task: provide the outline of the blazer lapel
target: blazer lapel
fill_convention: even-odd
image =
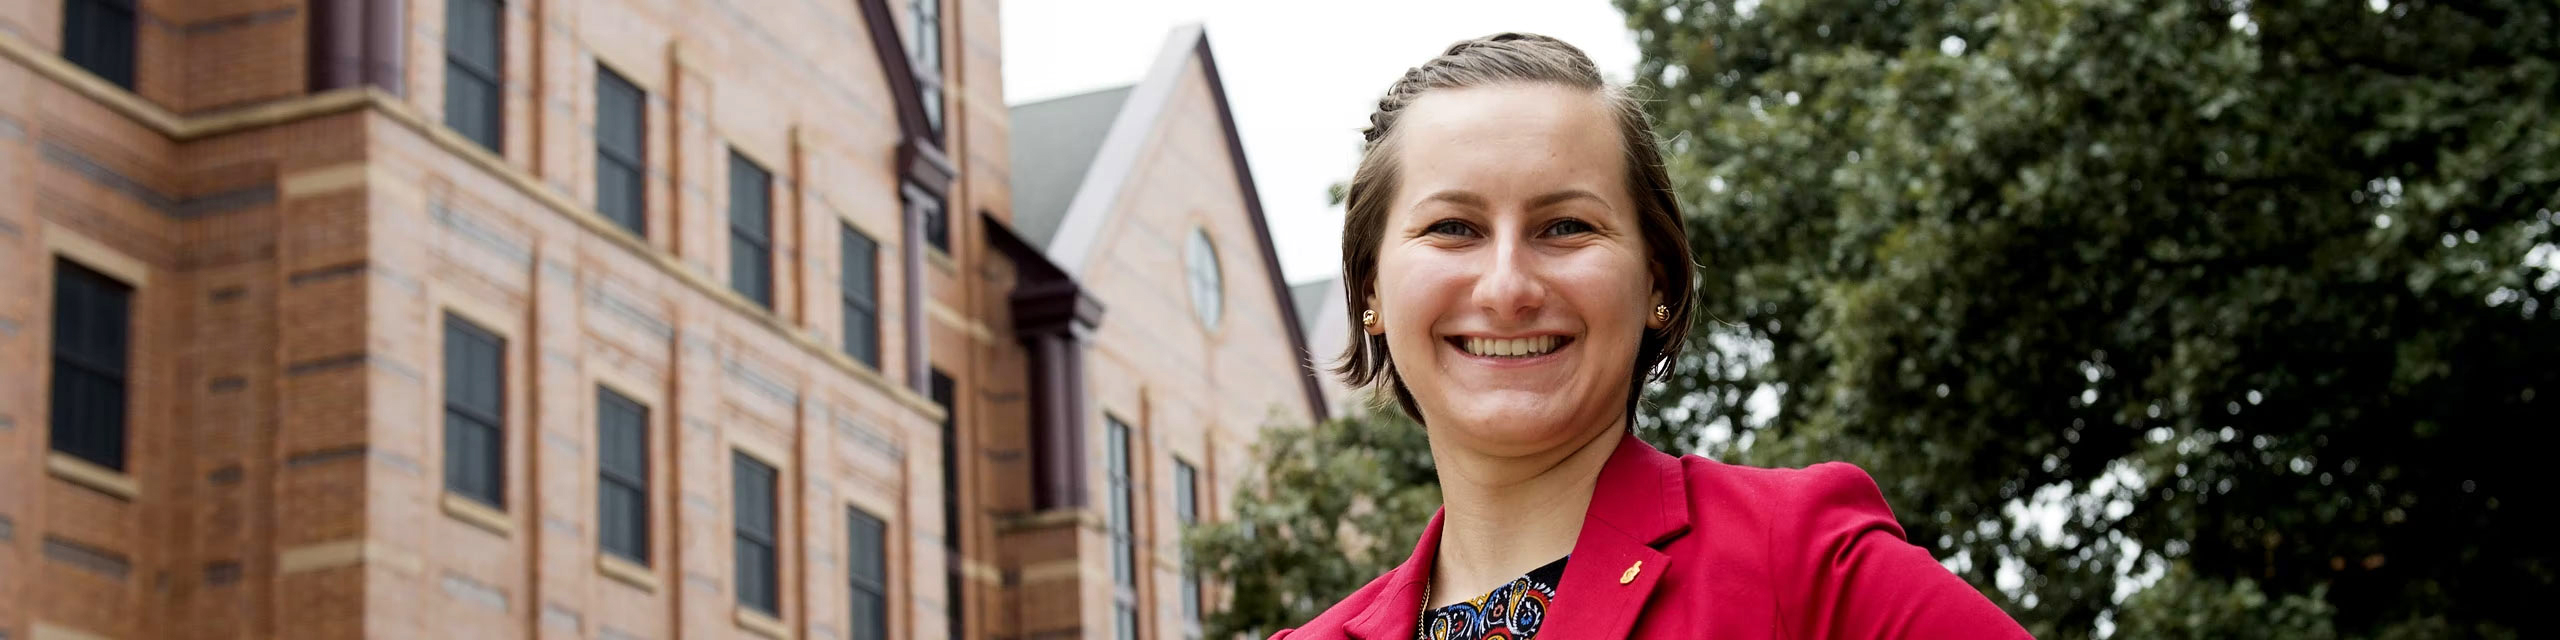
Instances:
[[[1413,555],[1391,572],[1384,588],[1374,595],[1367,610],[1344,626],[1351,637],[1367,640],[1411,640],[1418,623],[1422,601],[1421,589],[1434,561],[1443,523],[1444,510],[1435,513],[1418,540]]]
[[[1660,577],[1667,573],[1671,558],[1656,547],[1686,533],[1691,526],[1684,479],[1677,459],[1657,451],[1631,434],[1624,438],[1602,471],[1589,509],[1558,589],[1551,619],[1539,635],[1563,638],[1625,638],[1644,609]]]
[[[1557,638],[1625,638],[1672,559],[1655,547],[1687,533],[1691,525],[1684,479],[1678,459],[1662,453],[1628,433],[1605,464],[1558,590],[1552,614],[1538,635]],[[1349,636],[1366,640],[1407,640],[1413,637],[1422,604],[1420,591],[1430,572],[1442,531],[1444,512],[1436,512],[1416,544],[1414,554],[1390,573],[1386,587],[1376,594],[1366,611],[1345,625]]]

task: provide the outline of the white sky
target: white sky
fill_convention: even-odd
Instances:
[[[1356,162],[1361,129],[1380,95],[1395,79],[1455,41],[1503,31],[1534,32],[1560,38],[1585,50],[1612,81],[1629,78],[1638,55],[1620,13],[1605,0],[1007,0],[1001,10],[1007,103],[1022,103],[1139,81],[1175,25],[1202,22],[1217,60],[1287,280],[1293,283],[1339,274],[1340,208],[1326,205],[1326,186],[1348,179]]]

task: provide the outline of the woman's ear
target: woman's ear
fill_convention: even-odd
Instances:
[[[1650,293],[1649,302],[1645,310],[1646,325],[1651,329],[1658,330],[1666,328],[1669,324],[1667,315],[1655,313],[1657,309],[1664,309],[1664,297],[1658,289]]]

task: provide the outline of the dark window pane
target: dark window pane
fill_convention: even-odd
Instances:
[[[604,217],[637,236],[646,236],[644,181],[638,168],[608,154],[599,153],[597,164],[597,209]]]
[[[768,218],[771,174],[743,156],[732,154],[731,159],[730,186],[730,207],[732,228],[742,233],[750,234],[761,242],[769,236]]]
[[[960,479],[961,446],[957,431],[956,382],[940,369],[929,369],[928,392],[930,400],[945,411],[940,427],[941,432],[944,547],[949,561],[945,579],[945,611],[951,637],[965,637],[966,592],[960,567],[962,535],[962,520]]]
[[[742,604],[769,614],[778,614],[778,598],[776,540],[776,473],[774,469],[742,453],[733,453],[733,518],[736,529],[737,590]]]
[[[69,61],[118,86],[130,89],[134,88],[136,33],[135,12],[131,2],[119,0],[68,0],[64,5],[63,56]]]
[[[912,42],[909,53],[928,127],[937,137],[944,128],[940,85],[944,74],[942,48],[942,23],[940,19],[940,0],[909,0],[910,29],[908,33]]]
[[[1134,604],[1124,601],[1115,605],[1116,631],[1116,637],[1122,640],[1135,640],[1139,637],[1138,630],[1139,619]]]
[[[1175,508],[1178,522],[1185,525],[1197,524],[1197,473],[1194,467],[1187,462],[1177,459],[1174,463]]]
[[[503,391],[505,382],[502,339],[458,317],[447,315],[444,330],[445,372],[446,489],[493,506],[503,507]]]
[[[875,240],[849,226],[844,226],[841,232],[842,259],[840,277],[840,285],[847,298],[867,304],[876,303],[877,282],[876,278],[878,246]]]
[[[623,484],[608,482],[599,487],[599,524],[601,543],[605,551],[644,565],[649,561],[647,510],[644,494],[637,489]]]
[[[1112,545],[1112,562],[1115,584],[1122,589],[1134,588],[1136,573],[1132,484],[1129,465],[1130,457],[1130,428],[1116,419],[1107,419],[1106,459],[1108,504],[1107,525]]]
[[[637,159],[642,156],[645,93],[635,85],[610,69],[598,67],[597,141],[601,149],[626,158]]]
[[[596,137],[598,148],[598,211],[636,235],[645,235],[645,154],[645,92],[609,69],[599,66],[597,70],[598,86]]]
[[[1190,526],[1198,523],[1198,474],[1196,468],[1186,461],[1175,459],[1174,464],[1174,504],[1177,520],[1187,533]],[[1181,552],[1180,562],[1182,574],[1180,587],[1183,619],[1195,624],[1200,621],[1201,608],[1199,578],[1186,549]]]
[[[733,236],[730,249],[732,288],[751,301],[771,308],[770,255],[768,248],[743,236]]]
[[[446,123],[467,138],[494,152],[500,151],[501,139],[502,9],[496,0],[448,0],[445,36],[446,54]]]
[[[605,550],[643,564],[648,562],[648,517],[647,408],[609,389],[598,388],[598,397],[599,513],[600,537]]]
[[[840,289],[842,294],[844,349],[852,358],[875,368],[879,366],[879,337],[877,333],[877,244],[873,239],[848,225],[840,228]]]
[[[767,307],[771,307],[770,209],[770,174],[742,156],[732,153],[730,174],[731,282],[734,289],[749,299]]]
[[[475,69],[493,76],[500,67],[500,43],[502,39],[500,4],[494,0],[447,0],[446,48],[448,58],[469,65]]]
[[[462,135],[494,153],[500,151],[500,142],[498,91],[494,82],[465,69],[458,63],[448,62],[445,123]]]
[[[125,375],[128,357],[131,287],[69,260],[56,260],[49,431],[53,449],[113,470],[124,470],[127,432]]]
[[[852,623],[850,627],[853,640],[884,640],[888,639],[887,626],[886,598],[884,593],[857,589],[852,598]]]
[[[737,547],[738,579],[739,604],[769,615],[779,615],[777,561],[773,547],[767,544],[747,541],[742,539]]]
[[[851,510],[849,518],[848,568],[852,583],[858,586],[881,586],[886,584],[886,527],[885,522],[859,510]]]
[[[858,509],[849,509],[847,562],[851,595],[850,608],[851,623],[850,630],[853,640],[882,640],[886,639],[887,530],[884,522]]]
[[[949,239],[948,218],[942,204],[938,199],[925,204],[924,216],[926,240],[931,247],[948,252],[950,246]]]
[[[929,129],[937,135],[942,131],[944,117],[942,92],[938,82],[926,83],[919,82],[919,96]]]
[[[875,312],[870,308],[858,306],[849,301],[843,307],[843,331],[845,335],[845,352],[853,359],[877,369],[880,365],[879,343]]]

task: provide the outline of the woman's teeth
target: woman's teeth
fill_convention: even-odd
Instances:
[[[1463,349],[1472,355],[1495,357],[1528,357],[1542,355],[1553,351],[1563,342],[1559,336],[1538,336],[1536,337],[1509,339],[1462,338]]]

